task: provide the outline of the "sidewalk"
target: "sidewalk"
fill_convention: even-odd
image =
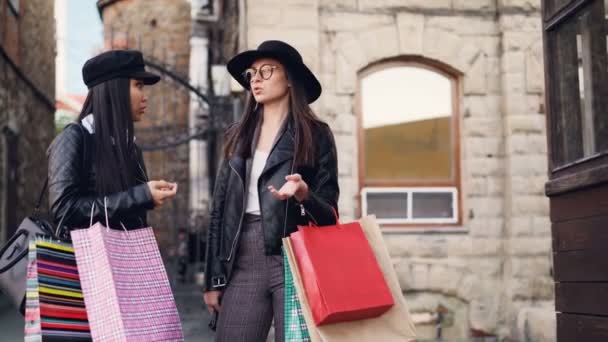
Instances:
[[[185,340],[187,342],[212,342],[214,334],[207,326],[210,319],[208,311],[204,308],[202,295],[197,286],[187,284],[183,285],[179,284],[174,287],[174,295],[182,323]],[[0,341],[6,342],[23,341],[24,338],[23,333],[24,321],[22,316],[12,307],[4,296],[0,294],[0,330],[2,334]]]

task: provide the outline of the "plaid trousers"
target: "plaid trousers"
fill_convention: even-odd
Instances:
[[[264,240],[260,217],[252,215],[246,215],[230,280],[221,298],[221,310],[217,325],[216,342],[265,342],[273,319],[275,323],[275,342],[284,342],[284,280],[283,259],[282,255],[264,255]]]

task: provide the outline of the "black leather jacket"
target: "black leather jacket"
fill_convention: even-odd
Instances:
[[[276,139],[258,182],[258,190],[262,225],[264,234],[265,255],[280,255],[282,248],[282,238],[298,230],[296,225],[306,225],[310,220],[321,226],[335,224],[334,207],[337,213],[337,204],[339,195],[337,159],[336,148],[332,132],[327,124],[321,122],[314,132],[315,152],[315,163],[313,167],[305,166],[294,169],[293,163],[294,151],[294,132],[291,121],[288,120]],[[207,243],[205,279],[205,291],[220,289],[226,285],[230,276],[232,262],[238,247],[239,239],[245,213],[248,183],[247,183],[251,162],[239,156],[234,156],[222,162],[215,185]],[[285,182],[285,175],[300,173],[310,189],[308,199],[299,204],[294,198],[282,201],[274,197],[267,189],[270,184],[279,189]]]
[[[48,172],[50,209],[54,223],[58,224],[65,214],[62,226],[69,229],[85,228],[89,227],[91,216],[91,208],[94,202],[93,222],[101,222],[105,227],[104,196],[97,196],[95,188],[95,176],[93,167],[94,153],[95,149],[92,135],[80,124],[71,124],[55,138],[48,150]],[[147,184],[147,175],[141,151],[137,147],[133,157],[139,166],[136,177],[138,184],[125,191],[113,194],[107,196],[107,210],[111,228],[122,229],[121,222],[128,230],[147,226],[146,211],[154,208],[154,202]]]

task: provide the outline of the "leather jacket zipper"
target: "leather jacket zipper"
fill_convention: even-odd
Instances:
[[[233,241],[229,255],[226,261],[230,261],[233,255],[234,250],[239,237],[242,225],[243,219],[244,214],[246,209],[245,206],[245,198],[246,200],[245,193],[243,195],[243,206],[241,215],[237,232]],[[230,167],[237,175],[239,179],[243,185],[243,191],[245,191],[245,187],[243,179],[241,177],[235,169],[234,169],[230,163],[228,163]]]
[[[285,209],[284,224],[284,228],[282,238],[286,237],[286,226],[287,220],[289,199],[288,198],[285,202]],[[295,158],[295,154],[294,152],[294,157],[292,161],[292,164],[290,174],[293,174],[294,170]]]
[[[314,217],[309,211],[305,209],[304,205],[301,203],[299,203],[301,211],[301,216],[303,217],[307,215],[309,216],[316,225],[318,225],[318,223],[316,219]]]
[[[141,172],[145,179],[144,183],[149,181],[146,173],[143,169],[139,161],[140,160],[137,160],[137,164]]]

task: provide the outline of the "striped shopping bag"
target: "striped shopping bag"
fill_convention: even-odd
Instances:
[[[286,342],[309,342],[311,341],[308,330],[302,310],[301,305],[296,292],[292,272],[286,254],[285,250],[283,254],[284,262],[284,272],[285,276],[284,285],[285,296],[284,333]]]
[[[74,250],[70,244],[42,237],[36,237],[29,242],[26,294],[25,323],[25,342],[41,341],[45,342],[50,341],[92,341],[84,302],[74,255]]]
[[[81,278],[82,287],[93,338],[100,341],[148,342],[155,341],[184,341],[180,319],[167,275],[152,228],[144,228],[128,231],[108,229],[99,222],[87,229],[72,230],[71,235],[74,246],[76,259]]]

